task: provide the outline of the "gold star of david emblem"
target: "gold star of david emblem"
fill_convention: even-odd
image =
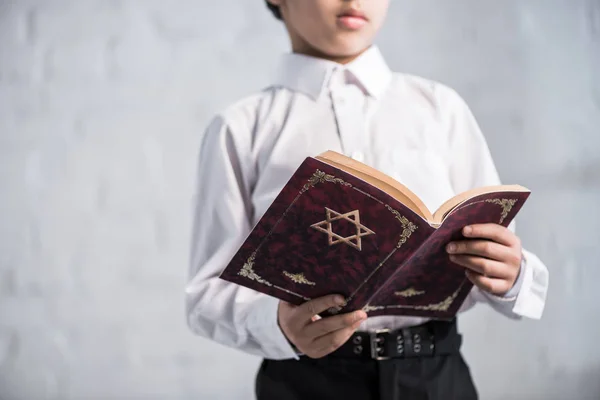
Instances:
[[[328,235],[328,240],[329,246],[335,245],[339,243],[344,243],[358,250],[362,250],[362,242],[361,238],[376,233],[360,223],[360,215],[358,210],[342,214],[328,208],[325,208],[326,214],[326,219],[310,226],[313,228]],[[347,237],[343,237],[333,232],[332,226],[332,222],[343,219],[349,221],[356,227],[356,234]]]

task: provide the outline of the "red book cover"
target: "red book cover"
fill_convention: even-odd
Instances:
[[[379,185],[354,170],[310,156],[300,166],[256,225],[222,273],[220,278],[298,305],[311,299],[331,294],[340,294],[346,297],[346,305],[323,315],[362,309],[370,315],[408,315],[442,319],[453,318],[472,287],[463,267],[452,264],[444,248],[448,242],[462,238],[461,229],[468,224],[494,222],[507,226],[523,205],[530,193],[527,189],[510,185],[457,201],[439,225],[415,211],[415,206],[410,207]]]

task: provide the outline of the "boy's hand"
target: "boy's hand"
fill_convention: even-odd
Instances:
[[[451,261],[467,268],[467,276],[476,286],[485,291],[497,295],[504,295],[512,288],[519,274],[521,265],[522,251],[520,239],[510,230],[501,225],[491,223],[466,226],[463,230],[463,235],[469,240],[452,242],[448,244],[446,249],[450,256]]]
[[[278,319],[280,327],[285,335],[296,347],[301,352],[311,358],[321,358],[334,351],[346,342],[359,326],[367,317],[366,313],[360,310],[350,313],[322,318],[317,318],[318,314],[332,307],[343,305],[344,300],[341,296],[331,295],[309,301],[299,306],[295,306],[281,300],[278,309]]]

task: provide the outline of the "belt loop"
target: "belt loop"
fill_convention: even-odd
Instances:
[[[439,351],[445,352],[449,349],[460,349],[462,342],[462,337],[457,330],[457,321],[456,318],[448,321],[432,321],[431,328],[432,326],[432,332],[435,339],[435,345],[434,354],[440,354]]]
[[[411,329],[407,328],[405,328],[401,330],[404,343],[404,349],[405,355],[410,356],[412,355],[413,351],[413,339],[411,331]]]

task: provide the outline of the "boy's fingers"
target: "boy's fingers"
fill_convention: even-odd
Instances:
[[[316,339],[311,345],[312,351],[307,355],[312,358],[321,358],[333,352],[347,342],[350,337],[360,325],[361,321],[357,321],[351,326],[327,334]]]
[[[367,317],[366,312],[359,310],[346,314],[333,316],[321,319],[306,326],[304,332],[306,336],[315,339],[319,337],[344,328],[350,327],[356,323],[364,321]]]
[[[279,301],[279,306],[282,310],[286,312],[286,313],[292,311],[296,306],[292,304],[282,300]]]
[[[503,279],[511,277],[512,271],[503,263],[482,257],[465,255],[451,255],[450,260],[456,264],[460,265],[478,274],[493,278],[498,278]]]
[[[469,240],[465,241],[458,241],[449,243],[446,247],[446,251],[450,254],[467,254],[480,256],[500,261],[510,259],[512,255],[511,248],[504,245],[487,240]]]
[[[467,226],[463,228],[463,235],[468,238],[479,238],[488,239],[507,246],[513,246],[518,243],[518,239],[513,232],[501,225],[491,223],[486,224],[476,224]]]
[[[311,300],[305,303],[298,307],[297,314],[298,318],[298,322],[305,325],[311,322],[314,316],[323,312],[333,307],[340,306],[344,303],[344,298],[338,295],[330,295]]]
[[[482,290],[496,295],[502,295],[510,290],[510,286],[508,281],[501,279],[490,278],[471,271],[466,271],[466,275],[471,282]]]

